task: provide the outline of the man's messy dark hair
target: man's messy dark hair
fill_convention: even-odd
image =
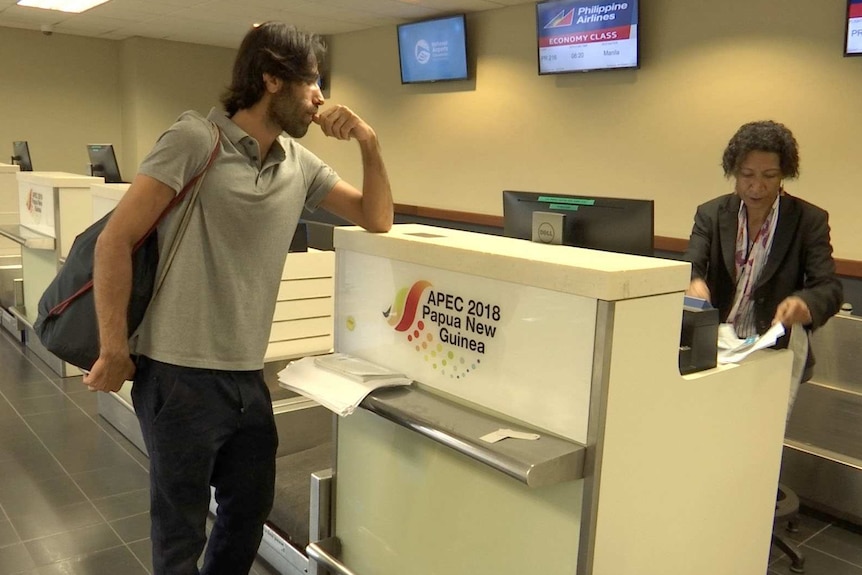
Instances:
[[[297,30],[295,27],[279,22],[266,22],[251,29],[246,35],[241,44],[234,65],[231,83],[222,97],[221,101],[228,114],[232,116],[239,110],[249,108],[259,101],[265,90],[263,75],[266,73],[290,83],[295,82],[310,83],[316,81],[318,76],[317,67],[323,60],[326,50],[322,40],[319,36]]]

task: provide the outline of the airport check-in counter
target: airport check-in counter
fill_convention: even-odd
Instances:
[[[16,305],[16,299],[23,299],[22,286],[21,253],[19,243],[5,236],[0,235],[0,324],[21,341],[23,331],[19,329],[17,320],[8,310]],[[0,228],[15,229],[19,222],[17,176],[19,169],[18,165],[13,165],[0,163]]]
[[[374,391],[352,415],[338,419],[335,473],[317,476],[313,535],[322,537],[308,546],[309,573],[384,575],[567,573],[593,575],[692,573],[762,575],[767,567],[792,359],[790,352],[770,350],[754,353],[742,363],[680,376],[678,358],[683,293],[690,279],[687,263],[585,250],[411,224],[397,225],[387,234],[370,234],[356,228],[335,229],[336,271],[335,348],[409,375],[414,385]],[[538,435],[538,439],[507,438],[492,444],[479,438],[500,429]]]
[[[20,245],[23,287],[23,302],[19,301],[10,310],[16,318],[21,329],[27,332],[26,345],[60,376],[80,375],[80,370],[60,360],[45,349],[31,331],[36,318],[39,299],[56,274],[66,257],[75,237],[91,223],[90,185],[103,181],[99,178],[61,172],[18,172],[17,177],[17,200],[19,221],[17,225],[7,225],[0,227],[0,234]]]

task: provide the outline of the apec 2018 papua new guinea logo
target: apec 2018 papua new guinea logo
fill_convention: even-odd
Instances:
[[[411,286],[400,289],[396,294],[394,302],[383,314],[387,322],[395,331],[404,335],[407,343],[415,348],[416,352],[424,355],[424,360],[435,370],[454,379],[463,379],[480,366],[488,344],[495,338],[502,315],[500,306],[433,289],[432,283],[421,279]]]
[[[36,224],[40,223],[42,217],[43,197],[41,192],[35,191],[31,188],[30,188],[26,197],[25,206],[31,217]]]

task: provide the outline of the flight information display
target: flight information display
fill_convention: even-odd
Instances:
[[[580,0],[554,0],[537,3],[537,29],[539,74],[549,74],[618,68],[632,68],[638,66],[638,41],[637,37],[638,11],[637,0],[612,1]]]
[[[845,54],[850,55],[855,55],[862,54],[862,0],[849,0],[848,5],[847,32],[846,37]]]

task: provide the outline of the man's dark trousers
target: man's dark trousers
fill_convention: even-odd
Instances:
[[[152,542],[154,575],[238,575],[248,573],[255,558],[262,535],[263,524],[271,510],[274,494],[275,454],[278,443],[270,396],[261,371],[224,371],[183,367],[159,362],[146,357],[138,357],[132,397],[150,459]],[[210,484],[214,488],[219,511],[207,545],[205,528],[210,499]],[[205,544],[207,549],[203,567],[199,573],[197,563]]]

